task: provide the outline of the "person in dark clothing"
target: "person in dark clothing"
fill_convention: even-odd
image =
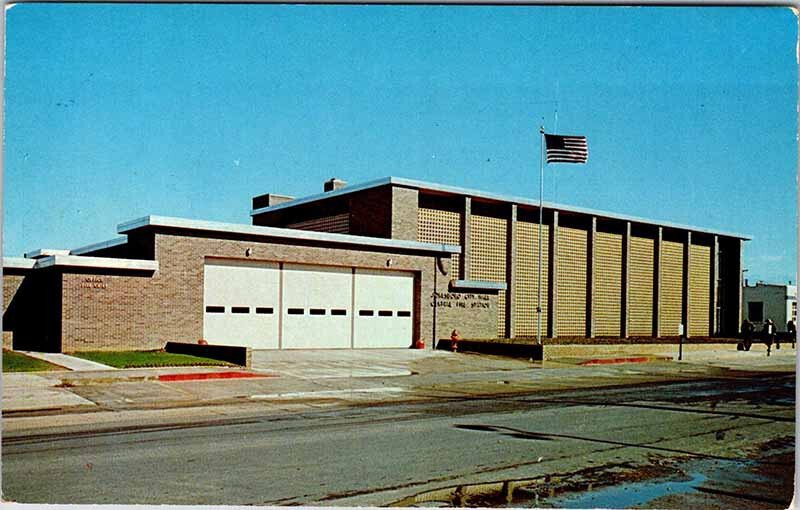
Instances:
[[[795,339],[797,334],[796,327],[796,326],[793,320],[789,320],[787,324],[787,331],[789,338],[791,342],[792,348],[795,348]]]
[[[771,355],[770,354],[772,345],[775,340],[776,333],[774,324],[771,319],[767,319],[764,324],[762,331],[762,338],[767,346],[767,356]]]
[[[742,330],[743,343],[743,347],[745,351],[749,351],[751,347],[752,343],[752,338],[754,330],[753,324],[747,319],[745,319],[742,324],[741,330]]]

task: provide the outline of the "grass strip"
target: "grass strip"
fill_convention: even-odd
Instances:
[[[74,353],[70,355],[118,368],[144,368],[190,366],[236,366],[223,361],[190,355],[170,353],[163,351],[88,351]]]
[[[62,368],[42,360],[36,359],[20,353],[4,349],[2,355],[3,365],[2,372],[28,372],[41,371],[64,370]]]

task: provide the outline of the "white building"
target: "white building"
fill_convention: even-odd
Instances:
[[[772,319],[778,331],[786,331],[786,324],[790,319],[796,322],[797,318],[797,285],[769,284],[758,282],[753,286],[745,284],[743,290],[742,317],[751,321],[758,329],[766,319]]]

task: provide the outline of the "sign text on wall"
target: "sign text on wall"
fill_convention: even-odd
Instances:
[[[83,279],[80,284],[80,288],[87,288],[104,289],[106,288],[106,284],[101,277],[97,276],[88,276]]]
[[[489,308],[489,296],[481,294],[440,292],[433,292],[431,296],[431,307],[444,308]]]

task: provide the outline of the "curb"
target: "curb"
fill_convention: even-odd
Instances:
[[[604,365],[611,364],[634,363],[642,363],[656,361],[671,361],[674,359],[669,356],[640,356],[638,357],[629,357],[607,358],[600,358],[587,360],[577,364],[581,366]]]
[[[234,372],[192,373],[164,374],[156,376],[159,382],[174,382],[200,380],[223,379],[261,378],[279,377],[275,374],[261,374],[246,372]]]

